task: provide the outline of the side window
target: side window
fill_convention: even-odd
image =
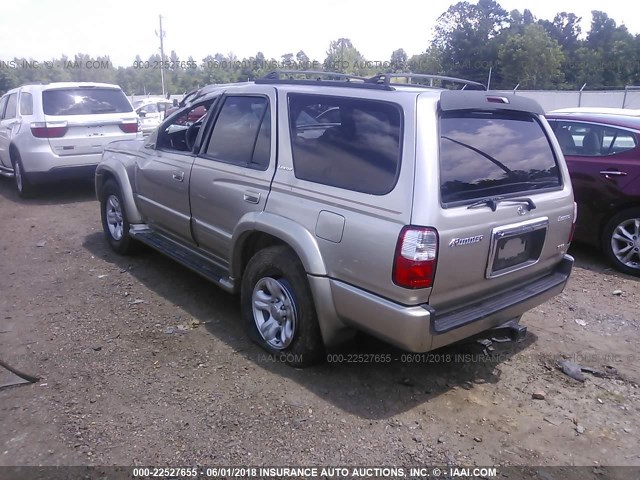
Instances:
[[[146,113],[144,114],[158,113],[158,109],[156,104],[149,104],[140,108],[140,111]]]
[[[637,141],[635,135],[627,131],[615,128],[606,127],[603,131],[602,148],[602,153],[606,155],[611,155],[633,149],[637,146]]]
[[[205,155],[217,160],[264,170],[268,167],[271,149],[271,123],[269,103],[268,99],[264,97],[238,96],[230,96],[225,99],[211,134]]]
[[[402,130],[402,111],[398,105],[380,101],[302,94],[290,94],[288,98],[294,171],[297,178],[358,192],[377,195],[389,193],[395,185],[400,166]]]
[[[13,94],[9,95],[7,102],[6,108],[3,119],[10,119],[16,117],[17,109],[17,94]]]
[[[0,98],[0,120],[4,118],[4,112],[6,105],[8,96],[7,98],[7,96]]]
[[[31,93],[26,92],[22,92],[20,99],[20,115],[33,115],[33,98]]]
[[[171,122],[165,122],[158,131],[156,143],[156,148],[162,150],[171,150],[187,152],[191,152],[200,128],[204,121],[208,111],[215,99],[211,100],[185,108],[175,116]]]
[[[583,122],[568,122],[558,121],[554,129],[557,138],[562,150],[565,155],[589,156],[606,156],[616,154],[637,147],[637,138],[630,132],[617,128]]]

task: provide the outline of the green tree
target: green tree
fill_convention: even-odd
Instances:
[[[350,39],[346,38],[339,38],[338,40],[330,42],[329,48],[324,63],[324,69],[328,71],[353,74],[360,74],[366,69],[362,67],[362,63],[365,59],[353,45]]]
[[[512,87],[519,83],[522,88],[539,89],[556,88],[562,83],[564,79],[561,67],[564,56],[558,42],[550,37],[541,25],[531,24],[525,27],[522,35],[511,35],[500,49],[499,56],[501,71],[505,82]]]
[[[452,6],[439,17],[436,25],[433,46],[439,51],[443,70],[450,75],[459,76],[480,81],[485,81],[490,68],[495,65],[498,57],[499,43],[498,39],[501,32],[509,26],[509,17],[506,11],[494,0],[479,0],[477,4],[473,4],[467,1],[461,1]]]
[[[586,39],[585,46],[594,52],[600,57],[602,73],[602,83],[606,86],[613,86],[618,87],[626,85],[634,81],[638,67],[637,63],[640,58],[640,53],[636,47],[634,36],[630,34],[625,26],[620,26],[604,12],[593,10],[592,15],[591,27]]]
[[[11,89],[19,85],[19,79],[18,79],[14,69],[0,68],[0,95],[2,95]]]
[[[580,24],[582,17],[579,17],[572,13],[565,12],[561,12],[556,15],[552,21],[546,20],[540,20],[538,23],[543,27],[550,37],[557,41],[564,51],[574,51],[580,46],[578,38],[582,32]]]
[[[295,68],[294,59],[294,57],[293,53],[287,53],[281,56],[282,64],[283,68],[288,69],[290,69]]]
[[[406,52],[402,47],[393,51],[390,58],[391,67],[389,70],[392,72],[406,72],[410,71],[408,64],[408,56]]]
[[[301,50],[296,53],[296,60],[301,68],[306,69],[310,68],[309,67],[310,60],[309,58],[304,51]]]
[[[579,60],[577,52],[584,42],[579,39],[582,32],[580,24],[582,18],[577,16],[573,13],[565,12],[561,12],[555,15],[553,21],[545,20],[541,20],[538,22],[545,30],[549,36],[557,41],[561,47],[565,56],[562,67],[567,85],[571,88],[577,88],[579,81],[578,77],[581,69],[581,60]]]
[[[442,57],[443,55],[443,51],[433,46],[423,53],[419,55],[412,56],[409,60],[409,70],[414,73],[435,74],[444,74],[448,73],[444,70]]]

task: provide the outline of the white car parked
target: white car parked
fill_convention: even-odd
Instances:
[[[140,119],[140,125],[142,133],[146,135],[155,130],[165,118],[165,112],[173,106],[172,101],[162,98],[149,98],[134,102],[134,108]]]
[[[0,175],[14,178],[18,193],[24,197],[33,195],[35,186],[42,183],[58,180],[92,176],[101,158],[104,146],[112,141],[141,138],[138,117],[131,104],[118,85],[83,82],[62,82],[46,84],[29,84],[10,90],[0,98]]]

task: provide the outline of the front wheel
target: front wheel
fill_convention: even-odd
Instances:
[[[112,249],[117,253],[124,255],[135,253],[139,248],[139,244],[130,236],[129,229],[129,224],[124,207],[121,191],[119,187],[115,181],[109,179],[104,184],[100,200],[101,216],[104,233],[107,241]]]
[[[612,265],[618,270],[624,273],[635,276],[640,276],[640,208],[634,208],[622,212],[614,216],[607,224],[604,229],[602,237],[602,247],[606,256]]]
[[[275,246],[261,250],[252,257],[248,264],[242,280],[241,291],[241,304],[243,321],[249,337],[267,352],[295,367],[304,367],[319,361],[324,351],[323,344],[311,291],[302,264],[293,251],[283,246]]]

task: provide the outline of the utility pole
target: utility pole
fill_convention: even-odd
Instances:
[[[160,41],[160,53],[161,57],[160,68],[161,77],[162,91],[162,96],[165,97],[166,95],[165,87],[164,70],[164,56],[163,39],[165,35],[162,25],[162,15],[159,15],[159,32],[155,32],[158,37],[159,37]]]

